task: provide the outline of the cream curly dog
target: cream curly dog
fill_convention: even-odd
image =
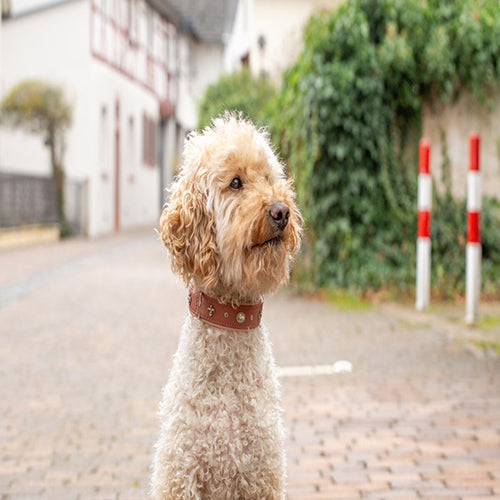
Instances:
[[[292,182],[286,178],[283,167],[273,152],[267,134],[239,116],[227,113],[200,134],[192,132],[185,144],[184,163],[160,220],[161,236],[170,254],[172,268],[189,286],[189,314],[182,329],[179,345],[160,408],[161,430],[154,459],[151,492],[154,499],[182,500],[197,499],[210,500],[285,499],[285,483],[284,433],[279,402],[279,391],[268,332],[260,323],[263,295],[274,291],[288,279],[290,268],[301,241],[301,216],[296,205]]]

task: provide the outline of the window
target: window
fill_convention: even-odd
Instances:
[[[153,54],[154,30],[154,20],[153,13],[152,9],[146,6],[146,38],[147,36],[146,42],[148,56]]]
[[[143,162],[145,165],[154,167],[156,164],[156,121],[145,114],[143,116]]]

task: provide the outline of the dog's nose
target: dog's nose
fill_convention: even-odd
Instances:
[[[271,207],[269,211],[269,215],[270,215],[274,222],[280,230],[284,230],[288,223],[289,219],[290,211],[287,205],[281,202],[275,202]]]

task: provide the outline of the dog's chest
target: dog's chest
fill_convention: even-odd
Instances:
[[[169,477],[189,478],[188,484],[183,485],[183,493],[171,498],[198,498],[218,500],[281,498],[284,474],[283,435],[278,386],[267,332],[262,328],[247,332],[229,332],[206,327],[194,318],[188,318],[184,326],[174,364],[164,395],[162,410],[163,425],[162,430],[161,462],[167,464]],[[200,496],[187,494],[187,490],[200,492]]]
[[[218,402],[217,408],[224,408],[228,411],[235,408],[250,410],[255,403],[254,399],[259,397],[259,392],[269,390],[269,384],[274,382],[274,366],[270,344],[267,333],[263,327],[249,331],[236,332],[207,327],[193,318],[189,318],[176,356],[182,367],[184,382],[190,385],[189,392],[211,404]],[[192,323],[199,328],[194,330]]]

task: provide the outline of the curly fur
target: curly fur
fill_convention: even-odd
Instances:
[[[152,497],[159,500],[190,500],[285,499],[285,476],[284,436],[279,403],[279,391],[267,329],[262,326],[247,332],[235,332],[209,326],[189,315],[183,326],[179,345],[160,408],[161,429],[154,460],[151,489]],[[288,279],[291,265],[300,245],[302,222],[291,181],[286,178],[283,166],[275,156],[266,133],[236,115],[226,114],[201,133],[192,133],[186,140],[183,165],[160,220],[161,237],[170,254],[172,269],[188,284],[191,280],[199,290],[222,301],[236,304],[256,302],[263,295],[274,291]],[[290,219],[277,242],[269,243],[279,233],[269,214],[270,206],[278,201],[290,207]],[[242,180],[242,189],[234,190],[230,185],[235,176]]]

